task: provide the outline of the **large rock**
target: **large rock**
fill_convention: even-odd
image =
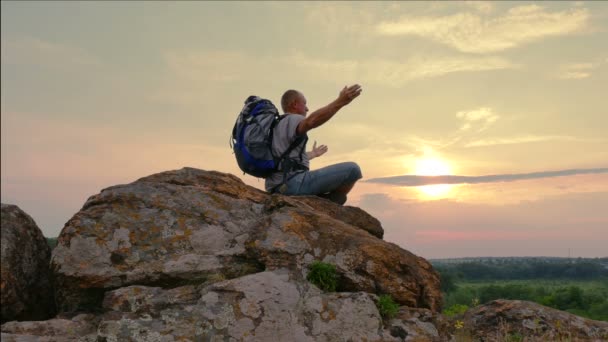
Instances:
[[[51,285],[49,264],[51,251],[44,236],[32,218],[15,205],[1,204],[1,321],[46,319],[54,315],[54,299]]]
[[[48,321],[4,323],[0,328],[2,341],[369,341],[455,341],[476,339],[486,341],[519,340],[569,340],[599,341],[608,338],[607,323],[588,320],[531,303],[516,301],[498,301],[470,310],[457,322],[448,320],[439,313],[441,299],[437,274],[425,260],[382,240],[383,231],[378,221],[359,209],[339,206],[320,198],[271,195],[247,186],[234,176],[187,168],[146,177],[130,184],[111,187],[90,198],[81,210],[65,226],[51,260],[58,286],[56,294],[63,313]],[[341,281],[336,293],[324,292],[306,280],[309,266],[315,259],[335,264]],[[381,317],[377,306],[378,294],[391,294],[401,305],[395,318]]]
[[[10,322],[2,325],[1,341],[6,342],[72,342],[97,341],[97,335],[96,333],[100,318],[92,314],[80,314],[73,317],[60,317],[44,321]]]
[[[340,206],[318,197],[291,197],[271,195],[246,185],[238,177],[221,173],[185,168],[180,170],[165,172],[146,177],[130,184],[111,187],[88,199],[84,206],[65,226],[54,249],[51,263],[56,281],[57,302],[61,311],[100,310],[105,292],[134,285],[170,289],[190,285],[207,285],[265,271],[288,269],[294,282],[304,279],[309,265],[316,259],[335,264],[340,275],[340,291],[390,294],[402,305],[439,311],[441,303],[438,275],[427,261],[380,239],[383,232],[379,222],[360,209]]]
[[[100,338],[106,340],[158,340],[166,335],[168,341],[184,338],[192,340],[283,341],[392,340],[388,331],[382,329],[382,320],[375,306],[373,295],[364,292],[352,293],[333,293],[325,294],[311,284],[292,278],[288,269],[279,269],[271,272],[267,271],[213,284],[198,291],[193,285],[167,290],[156,288],[134,286],[108,292],[104,301],[104,307],[107,311],[98,329]]]
[[[547,307],[531,302],[515,300],[496,300],[487,304],[476,307],[466,312],[463,321],[463,327],[469,331],[473,337],[486,341],[503,340],[512,340],[518,337],[525,337],[530,340],[535,341],[608,341],[608,322],[590,320],[572,314]]]
[[[130,286],[106,292],[103,301],[103,313],[77,315],[71,319],[61,318],[39,322],[11,322],[2,326],[2,340],[19,342],[34,341],[194,341],[430,341],[445,341],[435,327],[433,319],[439,315],[427,309],[402,309],[399,318],[392,319],[387,326],[375,306],[376,296],[365,292],[349,293],[324,293],[315,286],[292,276],[292,272],[285,268],[253,274],[208,285],[189,285],[168,289],[158,287]]]

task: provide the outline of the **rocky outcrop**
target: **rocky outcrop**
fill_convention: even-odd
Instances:
[[[608,322],[596,321],[588,319],[531,302],[514,300],[496,300],[467,311],[464,317],[462,326],[469,331],[474,338],[491,341],[512,340],[517,337],[525,337],[528,341],[608,341]]]
[[[395,318],[389,320],[385,324],[385,329],[389,332],[391,336],[397,338],[398,341],[449,341],[453,340],[452,336],[453,328],[452,322],[441,314],[432,311],[428,309],[401,307]]]
[[[60,315],[47,321],[11,322],[1,325],[2,341],[382,341],[448,341],[471,340],[493,341],[514,340],[539,341],[544,340],[599,341],[608,338],[608,323],[593,321],[531,303],[518,301],[497,301],[471,309],[463,316],[450,320],[439,314],[441,299],[438,275],[427,261],[383,240],[383,229],[378,221],[360,209],[336,204],[318,197],[289,197],[268,194],[248,186],[232,175],[189,168],[152,175],[129,184],[110,187],[91,197],[64,227],[52,256],[51,263]],[[332,263],[339,272],[337,292],[325,292],[306,280],[310,265],[317,260]],[[401,306],[395,318],[381,317],[377,304],[379,294],[390,294]],[[5,215],[3,206],[2,222],[3,298],[4,303]],[[19,246],[14,238],[10,246]]]
[[[42,232],[31,217],[15,205],[1,204],[1,318],[2,322],[13,320],[28,320],[45,319],[54,316],[54,305],[49,266],[51,251]]]
[[[100,318],[92,314],[80,314],[73,316],[59,317],[44,321],[16,322],[9,322],[2,325],[1,341],[6,342],[27,342],[31,341],[42,342],[84,342],[88,341],[93,342],[98,341],[96,333]]]
[[[340,277],[339,292],[365,292],[373,294],[389,293],[401,305],[438,311],[441,304],[438,275],[427,261],[381,239],[383,232],[379,222],[359,208],[343,207],[318,197],[289,197],[269,194],[248,186],[232,175],[189,168],[184,169],[156,174],[126,185],[113,186],[88,199],[84,206],[65,226],[54,250],[51,264],[55,276],[57,301],[61,312],[101,310],[105,292],[135,285],[168,290],[189,285],[207,285],[258,273],[286,269],[292,282],[302,281],[312,261],[319,260],[335,264]]]
[[[108,293],[104,301],[104,308],[108,310],[99,327],[99,337],[109,340],[149,340],[171,335],[174,339],[185,338],[196,340],[295,341],[376,340],[392,340],[390,334],[382,328],[382,320],[375,306],[373,296],[367,293],[323,293],[316,287],[292,277],[286,268],[273,271],[266,271],[216,283],[198,291],[195,287],[189,286],[168,290],[144,287],[128,287]]]
[[[96,315],[78,315],[71,320],[57,319],[41,322],[11,322],[2,326],[2,340],[13,341],[161,341],[379,341],[444,341],[443,336],[434,326],[439,315],[427,309],[403,309],[398,318],[392,319],[387,326],[375,306],[376,296],[365,292],[324,293],[315,286],[291,277],[291,272],[285,268],[253,274],[204,286],[188,285],[171,289],[165,289],[158,287],[130,286],[107,292],[103,301],[103,313]]]

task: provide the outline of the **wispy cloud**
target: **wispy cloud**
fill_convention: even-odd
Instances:
[[[360,207],[381,220],[385,233],[385,239],[405,247],[412,252],[428,257],[443,257],[497,255],[511,256],[516,255],[559,255],[566,254],[569,248],[590,256],[606,256],[605,242],[608,238],[608,216],[604,208],[608,202],[608,193],[603,185],[592,190],[579,192],[578,186],[571,191],[559,191],[530,198],[537,190],[526,189],[530,184],[513,184],[498,195],[491,184],[474,188],[486,188],[492,198],[515,195],[517,200],[498,205],[489,198],[480,201],[456,200],[433,200],[429,201],[411,200],[404,201],[403,197],[415,189],[403,189],[391,192],[390,196],[376,193],[378,187],[373,184],[369,193],[361,197]],[[581,181],[575,183],[587,187]],[[475,195],[480,195],[479,190],[475,190]]]
[[[495,114],[491,108],[487,107],[483,107],[478,109],[470,111],[461,111],[456,114],[457,118],[463,120],[464,122],[460,128],[461,131],[466,131],[473,130],[480,132],[485,130],[496,121],[499,119],[499,115]]]
[[[491,18],[485,18],[476,14],[464,13],[438,17],[420,17],[406,16],[396,21],[384,21],[376,26],[376,33],[393,36],[410,35],[425,37],[468,53],[485,53],[501,51],[552,36],[566,35],[583,31],[588,26],[589,12],[586,8],[573,8],[569,10],[553,12],[548,12],[542,6],[534,5],[523,5],[511,8],[504,15]]]
[[[251,77],[261,64],[259,58],[253,58],[241,52],[226,50],[203,51],[191,50],[179,51],[174,50],[168,51],[163,54],[165,62],[169,69],[178,76],[185,79],[196,80],[204,80],[220,82],[226,82],[235,81]]]
[[[546,234],[535,234],[528,232],[520,231],[516,232],[508,231],[457,231],[442,229],[438,229],[434,230],[417,231],[414,236],[421,241],[477,241],[524,240],[528,239],[542,237]],[[535,235],[541,235],[539,236],[533,236]]]
[[[169,51],[164,53],[165,61],[171,73],[191,81],[211,81],[227,83],[258,78],[270,74],[298,74],[298,78],[317,80],[356,79],[363,83],[398,87],[415,80],[437,77],[458,72],[475,72],[518,68],[520,66],[504,58],[491,56],[475,57],[468,56],[450,57],[436,57],[414,56],[402,60],[380,59],[357,60],[353,59],[337,59],[319,58],[298,52],[276,57],[264,57],[248,55],[242,52],[230,51]]]
[[[306,73],[319,77],[326,77],[348,79],[356,78],[369,83],[392,86],[400,86],[414,80],[437,77],[456,72],[474,72],[517,68],[517,65],[504,58],[497,57],[413,57],[402,60],[377,59],[360,61],[352,60],[342,60],[338,61],[318,59],[300,54],[296,54],[286,58],[287,63],[298,68],[307,69]]]
[[[478,1],[474,0],[476,1],[464,1],[462,4],[475,10],[482,13],[489,13],[493,11],[495,7],[493,3],[489,1]]]
[[[33,64],[49,66],[93,66],[101,64],[101,60],[82,48],[66,44],[42,40],[35,37],[26,36],[16,37],[2,38],[2,62],[13,64]]]
[[[399,186],[420,186],[436,184],[471,184],[484,183],[507,182],[532,179],[549,178],[553,177],[570,176],[584,174],[595,174],[608,173],[608,168],[595,168],[591,169],[575,169],[555,171],[549,171],[529,173],[517,174],[487,175],[483,176],[459,176],[453,175],[431,176],[409,175],[375,178],[365,180],[365,182],[387,184]]]
[[[604,139],[580,138],[571,136],[551,135],[527,135],[523,136],[504,138],[492,138],[475,140],[464,144],[465,147],[483,147],[499,145],[509,145],[516,144],[540,142],[549,141],[562,141],[585,142],[604,142],[608,140]]]
[[[587,78],[591,76],[593,70],[600,65],[597,63],[575,63],[571,64],[567,64],[560,66],[558,71],[557,78],[562,79],[582,79]]]

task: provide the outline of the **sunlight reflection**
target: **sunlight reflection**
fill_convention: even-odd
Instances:
[[[438,184],[434,185],[429,185],[417,187],[417,190],[424,195],[428,197],[436,199],[441,198],[447,198],[454,187],[453,185],[445,184]]]

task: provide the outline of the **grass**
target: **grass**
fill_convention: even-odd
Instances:
[[[454,304],[448,308],[444,309],[442,313],[446,316],[450,318],[460,315],[464,314],[469,308],[469,306],[462,304]]]
[[[608,282],[604,280],[557,280],[536,279],[532,280],[506,280],[484,281],[458,281],[455,288],[444,295],[444,313],[455,316],[460,313],[460,305],[473,307],[480,303],[472,304],[475,300],[485,302],[500,298],[514,300],[523,300],[535,302],[555,309],[572,313],[579,316],[596,320],[608,321]]]
[[[314,284],[318,287],[324,291],[332,292],[336,291],[338,283],[338,277],[337,272],[335,266],[331,264],[318,261],[314,261],[309,268],[309,272],[307,276],[307,280]]]
[[[396,316],[399,310],[399,306],[393,299],[390,295],[385,294],[379,296],[377,303],[377,307],[382,317],[386,319],[390,319]]]

